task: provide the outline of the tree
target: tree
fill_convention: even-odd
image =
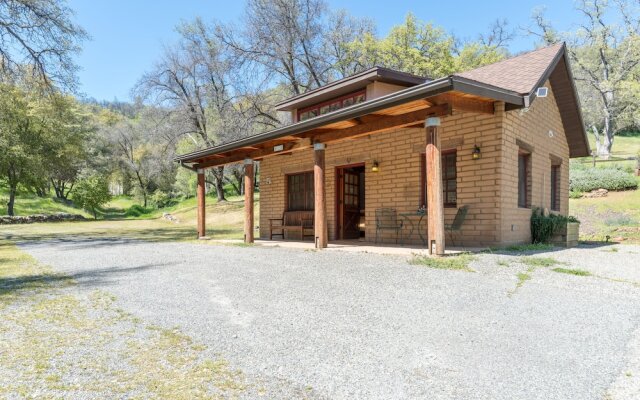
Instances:
[[[90,114],[73,97],[54,93],[41,103],[38,113],[41,117],[42,124],[46,127],[43,144],[46,150],[42,158],[46,160],[46,181],[53,187],[56,197],[66,200],[73,189],[74,183],[80,172],[86,165],[88,157],[87,145],[89,137],[94,129]]]
[[[85,209],[91,212],[96,220],[97,218],[97,210],[112,199],[110,194],[107,180],[103,177],[98,175],[93,175],[82,179],[78,182],[73,193],[73,200],[76,205]]]
[[[0,175],[6,180],[9,190],[9,199],[7,205],[7,215],[14,215],[14,206],[18,185],[22,184],[27,187],[33,187],[43,175],[44,164],[42,157],[42,130],[38,120],[34,115],[33,99],[29,93],[15,86],[0,84]]]
[[[593,134],[596,142],[596,153],[603,157],[609,157],[616,133],[627,126],[624,116],[633,115],[638,108],[637,96],[629,93],[638,89],[633,80],[637,76],[640,60],[640,15],[638,8],[624,1],[617,1],[611,4],[605,0],[581,0],[577,6],[577,11],[583,16],[584,21],[576,32],[566,34],[558,33],[544,17],[544,10],[538,10],[533,17],[537,28],[528,30],[539,37],[546,44],[556,43],[563,40],[567,41],[575,78],[581,98],[586,123]]]
[[[265,74],[284,80],[296,95],[311,89],[328,83],[328,73],[331,67],[323,52],[323,22],[327,9],[326,4],[320,0],[249,0],[246,7],[243,27],[238,29],[230,25],[217,25],[215,33],[219,39],[240,58],[261,67]]]
[[[81,42],[89,37],[82,28],[71,21],[72,10],[67,7],[64,0],[0,0],[0,72],[10,76],[19,76],[28,71],[40,81],[50,88],[57,86],[73,90],[76,86],[76,67],[72,57],[79,52]]]
[[[393,27],[387,37],[378,40],[372,33],[366,33],[349,44],[345,62],[357,65],[356,69],[361,70],[375,66],[382,66],[407,72],[422,76],[436,78],[448,75],[459,71],[471,69],[504,59],[507,54],[504,46],[512,37],[506,32],[505,21],[496,22],[491,28],[491,32],[477,41],[460,41],[439,27],[419,20],[412,14],[408,14],[403,23]]]
[[[103,128],[102,135],[112,147],[115,160],[121,163],[122,167],[132,175],[137,191],[142,198],[144,207],[148,205],[149,196],[158,186],[158,182],[168,170],[175,179],[175,167],[171,160],[173,156],[173,148],[164,146],[158,138],[162,136],[164,128],[162,116],[157,115],[152,109],[146,109],[141,111],[139,115],[135,120],[125,119],[110,127]]]
[[[173,48],[168,48],[153,70],[145,74],[137,85],[135,91],[158,106],[162,107],[171,114],[171,120],[174,125],[174,141],[185,135],[192,140],[195,147],[210,147],[232,136],[232,125],[226,124],[226,117],[231,111],[233,98],[229,88],[229,76],[232,66],[221,52],[221,48],[202,21],[197,18],[194,23],[180,25],[179,30],[183,39]],[[213,169],[214,183],[219,201],[224,201],[224,166]]]

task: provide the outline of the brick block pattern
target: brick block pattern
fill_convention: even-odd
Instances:
[[[531,209],[517,207],[517,195],[518,171],[517,167],[518,141],[526,144],[532,148],[531,157],[531,207],[551,208],[551,166],[560,162],[560,182],[559,186],[560,206],[559,214],[568,215],[569,174],[569,149],[558,107],[549,82],[544,85],[549,88],[549,95],[545,98],[537,98],[527,112],[516,110],[504,113],[503,155],[501,160],[502,190],[503,194],[500,199],[500,207],[502,211],[501,244],[531,242],[530,225]]]
[[[466,246],[484,246],[530,241],[529,223],[530,209],[517,208],[517,139],[530,144],[534,149],[532,156],[532,204],[549,207],[550,199],[549,187],[552,155],[561,160],[560,212],[566,215],[568,206],[568,148],[558,110],[552,92],[549,97],[536,100],[528,112],[521,114],[518,110],[505,112],[504,103],[496,102],[496,113],[492,115],[457,112],[441,119],[442,150],[457,149],[457,206],[470,205],[469,213],[462,230],[460,243]],[[366,241],[373,241],[375,237],[375,209],[385,207],[395,208],[399,213],[415,211],[420,207],[420,156],[425,152],[425,128],[405,128],[326,146],[326,191],[329,240],[336,240],[336,166],[365,162],[366,220]],[[313,151],[309,150],[268,158],[261,162],[261,182],[260,237],[268,238],[269,218],[280,218],[286,206],[286,174],[313,170]],[[456,213],[455,208],[445,208],[445,223],[451,223]],[[476,144],[480,147],[482,156],[480,160],[472,160],[472,152]],[[379,162],[380,173],[370,172],[374,160]],[[393,233],[387,232],[382,236],[385,242],[393,242]],[[420,243],[416,231],[409,242]],[[549,129],[555,133],[551,139],[548,134]],[[426,232],[426,220],[421,227]]]

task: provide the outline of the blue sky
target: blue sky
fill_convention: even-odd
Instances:
[[[84,50],[77,60],[80,67],[79,77],[83,94],[101,100],[130,100],[130,90],[142,74],[151,68],[161,53],[163,46],[173,43],[177,37],[174,27],[182,20],[189,20],[199,16],[206,20],[235,21],[242,15],[244,0],[179,0],[172,1],[166,0],[69,0],[69,4],[76,12],[76,21],[86,29],[93,38],[84,44]],[[568,29],[578,16],[573,9],[573,0],[517,0],[467,1],[453,0],[441,1],[423,0],[419,1],[397,0],[390,1],[358,0],[329,0],[330,7],[335,9],[344,8],[355,16],[368,17],[376,21],[379,35],[385,35],[393,25],[401,23],[407,13],[412,12],[421,20],[430,21],[463,38],[474,38],[483,31],[497,18],[507,18],[512,27],[528,26],[533,8],[546,5],[548,18],[561,29]],[[535,43],[533,38],[517,37],[509,48],[514,52],[531,49]]]

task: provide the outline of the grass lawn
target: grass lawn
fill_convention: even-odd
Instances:
[[[569,204],[570,214],[575,216],[581,221],[580,234],[582,240],[606,241],[608,235],[611,240],[633,243],[640,243],[640,190],[630,190],[632,191],[609,192],[607,196],[602,198],[590,198],[570,199]]]
[[[68,204],[51,197],[42,198],[31,193],[21,192],[17,195],[14,207],[15,215],[51,214],[58,213],[80,214],[88,218],[92,216],[89,213],[81,209],[75,208],[72,204]],[[0,188],[0,215],[7,215],[8,191],[4,188]]]
[[[34,240],[57,239],[70,235],[80,235],[84,237],[99,237],[130,238],[154,241],[175,241],[196,240],[196,207],[183,203],[183,207],[170,212],[179,222],[172,222],[155,216],[144,219],[133,219],[117,220],[111,219],[94,221],[90,220],[79,222],[42,223],[2,226],[3,234],[7,237],[19,240]],[[207,234],[213,239],[241,239],[243,235],[243,223],[244,213],[243,202],[235,201],[230,201],[225,203],[208,205],[206,211],[206,220]],[[256,217],[259,207],[256,203]]]

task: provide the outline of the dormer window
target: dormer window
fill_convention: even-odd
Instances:
[[[366,90],[362,90],[339,97],[298,110],[298,121],[302,121],[346,107],[366,101]]]

